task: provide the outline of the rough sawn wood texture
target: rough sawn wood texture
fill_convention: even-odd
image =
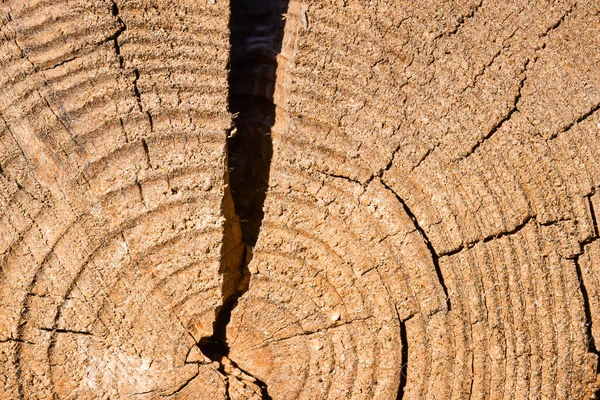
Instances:
[[[598,224],[600,209],[600,5],[598,1],[394,0],[357,0],[289,1],[273,83],[275,119],[271,132],[273,153],[258,240],[253,248],[244,242],[230,189],[226,139],[236,121],[229,110],[230,4],[224,0],[10,0],[0,3],[0,399],[470,399],[594,399],[600,386],[600,254]],[[228,350],[217,355],[204,351],[208,337]],[[220,317],[228,301],[235,298],[230,320]]]
[[[216,369],[199,356],[196,341],[211,334],[215,311],[230,288],[224,276],[237,271],[242,252],[239,229],[226,190],[226,132],[232,121],[227,109],[228,9],[224,1],[214,6],[166,2],[151,5],[144,1],[13,1],[2,5],[1,84],[2,126],[0,156],[2,185],[0,310],[0,399],[103,398],[151,398],[158,395],[179,398],[225,398],[225,384]]]

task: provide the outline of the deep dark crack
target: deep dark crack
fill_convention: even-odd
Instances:
[[[579,255],[574,260],[576,274],[579,282],[579,288],[582,296],[584,309],[585,321],[585,332],[588,352],[597,355],[596,373],[600,375],[600,353],[598,350],[593,334],[593,322],[589,297],[579,262]],[[598,387],[593,398],[600,399],[600,389]]]
[[[247,266],[251,259],[252,249],[257,240],[263,217],[263,206],[267,191],[273,150],[271,135],[271,129],[275,122],[275,111],[274,96],[277,62],[277,55],[281,52],[284,22],[284,15],[287,11],[288,0],[232,0],[230,4],[230,41],[231,47],[229,85],[229,110],[234,116],[234,125],[228,135],[228,181],[236,213],[239,218],[243,244],[245,248],[239,271],[229,274],[234,283],[225,283],[227,278],[224,270],[223,305],[217,312],[213,327],[213,335],[199,339],[198,346],[207,357],[219,363],[219,370],[225,378],[228,392],[230,376],[225,365],[230,365],[252,378],[261,391],[262,399],[271,399],[265,383],[238,367],[234,361],[228,358],[230,349],[227,340],[227,327],[240,297],[248,290],[250,274]],[[233,286],[232,291],[225,288],[229,285]]]
[[[113,41],[114,47],[119,60],[119,64],[121,68],[124,68],[124,60],[121,54],[120,46],[118,40],[119,36],[127,29],[125,24],[119,15],[119,9],[117,3],[113,0],[112,1],[111,14],[116,18],[119,25],[119,29],[112,35],[104,41]]]
[[[215,320],[213,323],[213,336],[201,338],[197,344],[202,353],[211,360],[219,363],[218,371],[224,376],[226,386],[227,398],[229,398],[229,384],[230,374],[227,370],[226,363],[230,363],[235,368],[247,375],[252,377],[256,385],[260,388],[262,399],[268,400],[272,399],[268,392],[267,386],[264,382],[242,369],[232,360],[228,358],[230,350],[226,335],[232,312],[237,304],[240,297],[248,290],[250,274],[247,267],[248,264],[251,259],[249,246],[245,246],[242,259],[241,272],[238,277],[233,293],[226,298],[222,306],[217,312]]]
[[[235,127],[228,140],[230,176],[230,183],[236,211],[239,217],[244,242],[252,247],[256,242],[263,217],[263,205],[267,191],[273,149],[271,135],[271,129],[275,121],[275,109],[274,98],[277,62],[277,55],[281,52],[284,22],[283,16],[287,11],[287,0],[232,0],[230,25],[231,33],[231,61],[229,80],[229,107],[235,118]]]
[[[401,364],[399,381],[399,385],[396,400],[402,400],[404,395],[407,381],[408,367],[408,358],[409,354],[408,347],[408,342],[406,326],[406,321],[400,320],[400,329],[401,347]]]
[[[591,313],[590,303],[588,293],[583,278],[581,269],[579,265],[578,259],[575,259],[575,267],[581,293],[584,305],[584,309],[587,341],[588,350],[590,353],[599,354],[592,331],[593,322],[592,318]],[[600,357],[599,362],[600,364]]]
[[[592,199],[592,196],[595,194],[595,190],[594,192],[588,196],[586,196],[590,213],[590,216],[592,221],[593,229],[594,233],[593,238],[599,238],[600,234],[598,230],[598,224],[594,207]]]
[[[423,228],[419,225],[418,220],[415,215],[402,198],[389,186],[381,179],[381,182],[385,188],[391,192],[402,206],[405,212],[410,218],[413,223],[415,230],[419,233],[431,255],[438,280],[445,296],[446,308],[447,312],[451,310],[451,301],[439,263],[440,256],[435,249]]]

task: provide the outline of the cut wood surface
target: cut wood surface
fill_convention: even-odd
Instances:
[[[600,240],[600,5],[599,1],[395,0],[230,0],[4,0],[0,8],[0,399],[504,399],[600,399]]]

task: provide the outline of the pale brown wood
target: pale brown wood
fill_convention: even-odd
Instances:
[[[270,399],[590,399],[599,397],[600,257],[598,223],[600,202],[600,4],[596,1],[375,1],[333,0],[319,1],[14,0],[1,2],[0,80],[0,399]]]
[[[197,5],[197,1],[153,4],[133,1],[15,1],[2,4],[2,150],[2,277],[0,281],[2,376],[0,398],[125,398],[136,395],[209,398],[224,397],[225,384],[210,361],[186,359],[200,337],[211,335],[216,310],[231,290],[228,280],[240,263],[242,248],[231,202],[226,198],[226,152],[225,133],[232,121],[227,109],[227,64],[229,45],[227,27],[227,3]]]
[[[481,2],[293,2],[289,5],[276,89],[277,118],[273,134],[274,154],[262,228],[250,267],[250,286],[234,310],[228,337],[237,365],[265,381],[273,398],[571,398],[592,398],[597,388],[597,350],[594,343],[598,303],[595,243],[598,233],[589,198],[598,186],[598,146],[600,94],[600,24],[598,2],[519,3]]]

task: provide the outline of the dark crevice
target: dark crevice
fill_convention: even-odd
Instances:
[[[527,78],[526,74],[530,63],[537,61],[538,55],[532,58],[527,60],[522,71],[524,75],[519,84],[518,92],[513,102],[513,105],[505,116],[492,127],[485,136],[472,146],[470,150],[464,155],[464,159],[469,156],[486,141],[492,137],[502,126],[506,122],[511,119],[513,115],[518,111],[518,102],[520,101],[524,85]],[[553,31],[559,28],[565,20],[567,16],[574,11],[574,5],[552,25],[546,31],[539,36],[544,39]],[[591,109],[589,112],[583,115],[574,122],[568,125],[559,132],[553,135],[550,139],[554,138],[559,134],[572,128],[573,125],[584,120],[600,108],[600,104]],[[505,48],[511,47],[503,44],[502,48],[483,69],[480,73],[475,76],[474,81],[463,89],[463,93],[467,88],[475,86],[478,77],[482,75],[488,67],[492,65],[495,60]],[[466,19],[472,18],[475,13],[482,5],[483,0],[465,18],[459,19],[459,24],[455,30],[449,34],[455,34],[457,30],[461,27]],[[534,50],[536,53],[546,47],[545,39],[542,44]],[[514,36],[518,29],[517,29],[505,40],[508,41]],[[423,160],[429,156],[429,150],[422,160],[420,160],[418,164],[422,163]],[[436,39],[445,35],[441,33]],[[412,172],[418,165],[411,169]]]
[[[268,184],[273,147],[271,136],[271,130],[275,120],[275,110],[274,97],[277,62],[277,55],[281,52],[284,23],[283,17],[287,11],[288,0],[232,0],[230,4],[231,10],[230,28],[231,32],[231,48],[229,86],[229,109],[235,117],[235,132],[228,140],[230,176],[230,184],[236,212],[239,217],[244,243],[254,247],[264,214],[262,210]]]
[[[226,340],[226,330],[231,318],[231,312],[235,307],[240,296],[247,291],[249,283],[249,272],[247,268],[247,250],[244,250],[243,259],[242,272],[233,293],[225,299],[222,306],[218,309],[215,320],[213,323],[213,336],[201,338],[198,344],[201,351],[211,360],[220,362],[222,358],[229,355],[229,346]]]
[[[138,180],[137,182],[136,180],[135,185],[137,187],[138,193],[140,200],[145,207],[146,207],[146,202],[143,194],[143,190],[141,185]]]
[[[574,260],[575,267],[577,278],[579,282],[579,288],[582,295],[585,319],[585,327],[587,346],[588,352],[596,355],[597,357],[596,374],[600,374],[600,354],[596,345],[593,333],[593,322],[588,292],[586,287],[584,281],[580,265],[579,264],[579,255]],[[600,388],[598,388],[593,398],[600,399]]]
[[[113,1],[112,0],[112,5],[111,12],[114,17],[118,17],[119,11],[117,4]]]
[[[136,68],[133,69],[134,75],[133,87],[139,111],[143,113],[147,116],[149,124],[150,132],[154,132],[153,120],[152,116],[148,111],[144,111],[142,104],[141,94],[138,87],[138,82],[140,75],[139,70]],[[144,144],[145,146],[145,141]],[[146,148],[147,150],[147,145]]]
[[[468,242],[452,250],[438,254],[441,257],[446,257],[454,255],[471,248],[481,243],[487,243],[491,241],[500,239],[504,237],[517,234],[531,222],[535,223],[538,226],[545,227],[554,225],[566,221],[571,221],[567,218],[563,218],[546,222],[538,222],[535,215],[529,216],[524,219],[520,223],[510,230],[490,235],[478,240]]]
[[[593,335],[593,322],[589,296],[583,277],[583,275],[579,261],[580,257],[584,254],[587,245],[594,242],[599,239],[598,225],[592,200],[592,196],[594,196],[596,192],[596,187],[589,195],[586,196],[593,225],[593,235],[580,243],[580,251],[573,259],[576,273],[579,284],[579,288],[582,295],[584,309],[585,323],[585,332],[588,352],[597,355],[596,374],[600,376],[600,353],[595,342],[595,339]],[[593,399],[600,399],[600,387],[596,387]]]
[[[552,138],[554,138],[560,134],[568,131],[573,128],[573,126],[582,122],[600,110],[600,103],[594,106],[587,112],[583,114],[575,120],[572,122],[568,124],[559,131],[559,132],[552,136]]]
[[[594,234],[594,238],[596,238],[600,236],[598,229],[598,225],[594,207],[591,197],[595,194],[593,192],[591,196],[587,196],[588,205],[589,205],[590,214],[592,221],[593,228]]]
[[[329,177],[339,179],[343,179],[349,182],[363,186],[365,186],[372,180],[372,176],[368,181],[368,182],[364,184],[362,183],[358,180],[342,175],[317,170],[317,172]]]
[[[520,28],[517,26],[509,36],[502,40],[502,46],[481,69],[481,70],[474,75],[470,83],[465,86],[461,91],[462,95],[467,89],[475,87],[479,81],[479,80],[489,69],[495,62],[500,55],[506,50],[510,48],[510,41],[515,35]]]
[[[38,328],[41,330],[56,333],[68,333],[72,334],[89,335],[94,335],[90,332],[86,331],[82,331],[66,329],[56,328],[56,329],[41,327],[43,328]]]
[[[111,14],[116,18],[119,25],[119,29],[112,35],[105,40],[107,42],[111,40],[113,41],[114,47],[119,60],[119,64],[121,68],[124,68],[124,60],[121,54],[120,47],[118,40],[119,36],[127,29],[125,24],[119,15],[119,9],[117,3],[113,0],[112,1]]]
[[[35,344],[35,343],[21,339],[15,338],[9,338],[5,339],[0,339],[0,343],[8,343],[12,342],[13,343],[17,343],[21,344],[24,343],[31,344]]]
[[[406,327],[406,321],[399,320],[400,326],[401,352],[401,364],[399,381],[399,385],[396,399],[399,400],[403,399],[404,394],[407,381],[408,365],[408,358],[409,354],[408,347],[408,343]]]
[[[260,388],[262,399],[268,400],[272,399],[268,392],[267,385],[262,381],[237,366],[235,362],[228,358],[230,350],[229,345],[226,338],[227,328],[231,318],[231,313],[236,306],[240,297],[248,290],[249,285],[250,273],[247,266],[251,259],[249,246],[245,246],[242,259],[241,273],[232,294],[225,299],[223,305],[218,309],[215,320],[213,323],[213,334],[209,337],[204,337],[196,344],[203,354],[211,360],[218,363],[218,371],[224,376],[227,396],[229,397],[228,393],[230,374],[225,367],[226,363],[230,363],[234,368],[253,378],[255,384]]]
[[[540,38],[544,38],[548,36],[550,33],[560,27],[563,23],[568,15],[569,15],[574,11],[575,5],[575,4],[569,8],[557,21],[548,28],[547,28],[545,32],[540,35]],[[545,46],[545,42],[543,46],[544,48]]]
[[[239,299],[248,289],[250,278],[248,267],[263,219],[263,206],[267,191],[273,150],[271,130],[275,122],[275,110],[274,97],[277,62],[277,56],[281,51],[284,23],[284,15],[287,11],[288,0],[232,0],[230,4],[230,39],[229,110],[234,116],[234,125],[228,134],[228,173],[226,180],[229,186],[236,214],[239,218],[244,252],[239,270],[232,274],[228,280],[224,274],[223,304],[216,314],[211,337],[202,337],[198,342],[199,349],[211,360],[218,362],[218,369],[224,377],[227,393],[229,389],[229,379],[239,379],[229,373],[228,364],[250,377],[259,388],[263,399],[271,399],[265,383],[240,368],[228,358],[230,350],[227,340],[227,327]],[[233,280],[233,285],[224,282]],[[234,287],[227,291],[229,285]]]
[[[588,294],[586,287],[583,280],[581,269],[579,265],[578,259],[575,259],[575,264],[576,272],[579,283],[579,287],[582,294],[583,301],[584,305],[584,309],[586,324],[585,322],[586,327],[587,345],[589,353],[599,354],[598,352],[592,332],[593,320],[592,322],[591,312]]]
[[[143,112],[141,101],[141,96],[137,83],[139,79],[140,75],[138,68],[134,68],[133,70],[135,78],[134,77],[133,85],[134,93],[136,97],[137,103],[139,110]]]
[[[509,231],[505,231],[500,233],[487,236],[482,239],[468,242],[461,246],[453,250],[441,253],[439,257],[445,257],[454,255],[471,248],[480,243],[485,243],[502,238],[503,237],[512,235],[516,234],[524,228],[530,221],[535,220],[535,216],[530,216],[525,218],[522,222]]]
[[[145,139],[142,139],[140,140],[147,164],[149,168],[151,166],[150,157],[149,151],[147,143]]]
[[[191,382],[198,377],[199,373],[199,371],[193,375],[185,381],[176,389],[172,392],[165,396],[163,397],[172,397],[180,393],[187,387],[188,387]],[[138,393],[141,394],[145,394],[150,393],[153,391],[151,390],[152,391]]]
[[[400,151],[401,145],[402,144],[398,144],[392,153],[392,155],[385,167],[384,169],[379,171],[377,175],[377,177],[382,178],[384,173],[388,171],[392,168],[396,154]],[[373,179],[375,178],[373,177],[369,180],[368,184]]]
[[[517,93],[513,100],[513,104],[506,115],[502,118],[495,124],[492,127],[486,135],[471,147],[471,148],[466,154],[466,156],[473,154],[480,146],[494,135],[505,123],[509,121],[512,117],[518,111],[518,104],[521,98],[522,94],[522,90],[524,85],[527,78],[526,74],[528,65],[531,62],[528,60],[525,64],[523,74],[524,72],[524,77],[520,80]]]
[[[149,111],[148,113],[148,111],[145,112],[148,118],[150,130],[150,132],[153,132],[154,130],[153,118]]]
[[[77,56],[74,56],[67,58],[49,67],[40,70],[38,71],[43,72],[51,70],[64,65],[68,63],[77,59],[79,57]]]
[[[125,70],[125,63],[123,55],[121,54],[121,50],[118,39],[123,32],[127,30],[127,26],[126,25],[119,15],[119,9],[115,0],[112,0],[111,14],[116,18],[119,25],[119,29],[115,33],[105,40],[105,42],[112,40],[119,62],[119,67]],[[145,114],[148,119],[151,133],[153,130],[153,120],[151,114],[143,109],[140,91],[138,87],[138,81],[140,77],[140,73],[137,68],[133,68],[134,77],[133,86],[134,93],[139,111]]]
[[[434,150],[434,149],[438,147],[438,145],[437,145],[432,148],[428,148],[426,152],[417,162],[411,169],[409,172],[411,172],[418,168],[429,156]]]
[[[483,5],[483,0],[482,0],[477,4],[465,15],[460,16],[457,21],[456,25],[451,31],[447,32],[443,32],[437,35],[433,40],[436,40],[442,37],[449,37],[457,34],[459,30],[463,27],[466,22],[474,17],[474,16]]]
[[[446,301],[446,307],[448,311],[451,310],[451,300],[440,268],[439,261],[440,256],[437,253],[427,235],[423,229],[419,224],[417,219],[404,200],[381,179],[381,183],[392,193],[393,193],[402,206],[406,214],[410,217],[417,232],[421,235],[431,255],[438,280],[439,281],[444,293]]]

